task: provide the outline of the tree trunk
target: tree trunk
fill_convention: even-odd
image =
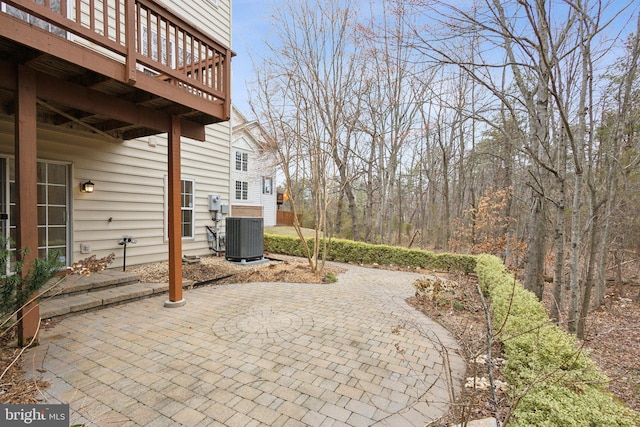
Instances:
[[[631,53],[628,60],[629,67],[624,73],[624,77],[618,89],[617,98],[619,106],[618,111],[618,120],[615,124],[611,152],[611,156],[616,160],[620,154],[624,134],[631,124],[632,93],[633,85],[637,76],[640,54],[640,14],[636,23],[636,33],[630,45]],[[610,232],[612,225],[614,208],[617,201],[618,173],[618,166],[615,160],[606,159],[609,164],[607,172],[607,185],[606,206],[604,216],[604,224],[598,248],[597,271],[597,277],[595,289],[594,306],[604,305],[606,292],[606,261],[608,253],[608,247]]]
[[[575,177],[573,203],[572,204],[570,246],[571,250],[570,255],[570,281],[569,285],[570,291],[569,311],[568,320],[568,329],[570,333],[576,333],[579,313],[579,302],[581,299],[581,290],[579,274],[579,260],[581,240],[581,235],[580,212],[582,201],[583,174],[576,169]]]
[[[527,261],[525,269],[525,288],[534,293],[540,301],[542,298],[544,287],[544,261],[546,250],[546,236],[545,217],[544,213],[545,209],[545,202],[543,197],[535,192],[533,197],[529,225],[529,234],[527,250]]]
[[[564,229],[565,213],[565,204],[564,195],[565,191],[563,179],[557,179],[558,191],[558,198],[556,208],[556,221],[554,237],[555,255],[556,256],[554,268],[553,299],[550,312],[550,317],[555,323],[559,323],[561,314],[564,312],[564,269],[565,247],[566,241]]]
[[[594,281],[594,275],[597,253],[597,248],[599,221],[599,217],[597,213],[599,207],[595,205],[597,196],[595,191],[592,187],[591,194],[593,219],[592,221],[590,233],[589,257],[587,271],[584,283],[584,290],[581,303],[580,316],[579,314],[577,329],[577,337],[580,339],[584,339],[585,335],[586,323],[591,301],[591,297]]]

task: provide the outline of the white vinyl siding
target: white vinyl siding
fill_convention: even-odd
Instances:
[[[164,182],[167,171],[167,134],[114,143],[88,133],[68,131],[41,124],[38,129],[38,158],[45,160],[71,163],[72,215],[72,262],[94,254],[98,259],[115,252],[116,258],[113,267],[122,266],[122,247],[116,243],[124,235],[131,235],[138,242],[127,248],[127,265],[164,261],[168,259],[168,245],[165,239],[165,191]],[[181,145],[181,173],[183,178],[193,179],[197,183],[194,201],[194,238],[183,242],[183,253],[197,255],[209,254],[205,225],[211,221],[208,205],[208,194],[220,194],[223,200],[229,200],[229,185],[230,131],[228,122],[206,126],[206,142],[196,141],[183,137]],[[13,155],[13,118],[0,115],[0,153]],[[90,180],[95,183],[95,191],[89,194],[79,192],[79,182]],[[80,243],[91,244],[91,254],[80,254]]]
[[[233,108],[231,121],[233,130],[231,149],[233,154],[230,160],[231,173],[230,190],[234,197],[234,202],[232,208],[232,215],[234,216],[246,213],[246,209],[250,209],[254,213],[260,211],[266,227],[276,225],[276,189],[275,176],[276,164],[275,159],[268,154],[260,152],[257,136],[259,128],[252,126],[242,126],[248,122],[245,117],[235,108]],[[237,190],[237,182],[247,182],[247,199],[240,199]],[[243,162],[243,152],[246,156]]]
[[[189,1],[175,0],[165,0],[163,2],[167,7],[193,24],[195,28],[199,29],[211,36],[219,42],[227,46],[231,47],[231,0],[219,0],[215,1],[216,4],[210,0],[193,0]]]

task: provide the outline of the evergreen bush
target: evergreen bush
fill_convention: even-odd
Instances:
[[[326,260],[333,261],[362,264],[390,265],[414,268],[424,268],[460,272],[467,274],[472,273],[476,265],[476,257],[471,255],[445,254],[436,254],[428,251],[383,245],[377,245],[341,239],[330,239]],[[298,237],[284,236],[269,234],[264,234],[264,247],[266,252],[296,256],[304,256],[303,245]],[[311,246],[314,238],[308,238],[308,242]]]
[[[481,287],[490,296],[493,328],[500,335],[496,338],[503,344],[505,358],[507,363],[503,372],[511,388],[514,400],[520,399],[514,411],[510,426],[636,426],[640,421],[640,415],[616,401],[606,387],[607,379],[584,350],[579,348],[574,337],[564,332],[549,319],[544,308],[532,292],[526,291],[496,256],[484,255],[478,257],[476,270]]]

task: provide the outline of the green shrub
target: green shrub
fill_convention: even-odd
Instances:
[[[512,388],[513,397],[523,396],[515,409],[511,425],[520,426],[634,426],[640,421],[640,415],[616,402],[605,386],[607,379],[585,352],[579,349],[573,336],[568,335],[550,321],[542,305],[532,293],[524,289],[504,266],[499,258],[488,255],[478,257],[476,270],[482,289],[490,295],[494,331],[501,331],[498,339],[503,343],[506,362],[504,374]]]
[[[12,252],[8,250],[8,243],[6,239],[0,237],[0,323],[2,323],[29,300],[36,291],[40,290],[49,279],[62,267],[62,263],[58,260],[59,256],[57,253],[51,253],[47,259],[35,258],[29,270],[23,275],[24,264],[19,261],[15,261],[13,265],[14,274],[6,275],[6,265],[12,262]],[[6,324],[12,326],[11,322]]]
[[[416,268],[415,267],[460,272],[467,274],[473,272],[476,266],[476,257],[471,255],[443,254],[435,254],[428,251],[383,245],[377,245],[341,239],[331,239],[328,246],[327,260],[333,261],[364,264],[392,265],[396,266]],[[267,252],[298,256],[305,256],[303,245],[298,237],[284,236],[269,234],[264,234],[264,247]],[[309,237],[308,242],[311,247],[313,239]]]

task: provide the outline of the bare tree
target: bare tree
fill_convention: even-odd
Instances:
[[[615,65],[615,76],[606,89],[610,94],[614,102],[610,108],[606,107],[603,115],[601,135],[602,166],[606,169],[606,176],[604,184],[605,192],[603,203],[605,204],[599,241],[597,245],[596,267],[597,273],[594,300],[594,306],[604,305],[606,290],[606,263],[614,220],[614,211],[619,200],[619,179],[622,156],[625,150],[625,140],[627,147],[632,147],[628,134],[633,128],[632,124],[637,116],[637,98],[637,89],[633,89],[638,83],[640,55],[640,13],[637,18],[635,35],[630,38],[626,47],[626,52]]]
[[[353,226],[357,227],[355,217],[355,199],[351,187],[347,161],[357,104],[352,103],[353,89],[358,80],[354,62],[353,25],[355,21],[355,11],[348,0],[319,1],[309,0],[295,3],[283,2],[273,10],[274,27],[279,29],[277,40],[267,45],[259,70],[259,78],[255,86],[252,104],[254,111],[271,134],[273,141],[265,146],[276,152],[282,165],[288,188],[292,189],[300,184],[299,178],[292,174],[300,164],[304,164],[304,186],[301,197],[310,196],[315,235],[313,247],[305,247],[310,265],[318,273],[324,265],[319,263],[320,246],[328,244],[324,234],[329,232],[327,210],[335,201],[336,187],[346,195],[352,215]],[[292,203],[295,213],[301,202],[292,194]],[[295,225],[300,238],[304,241],[298,222]]]

